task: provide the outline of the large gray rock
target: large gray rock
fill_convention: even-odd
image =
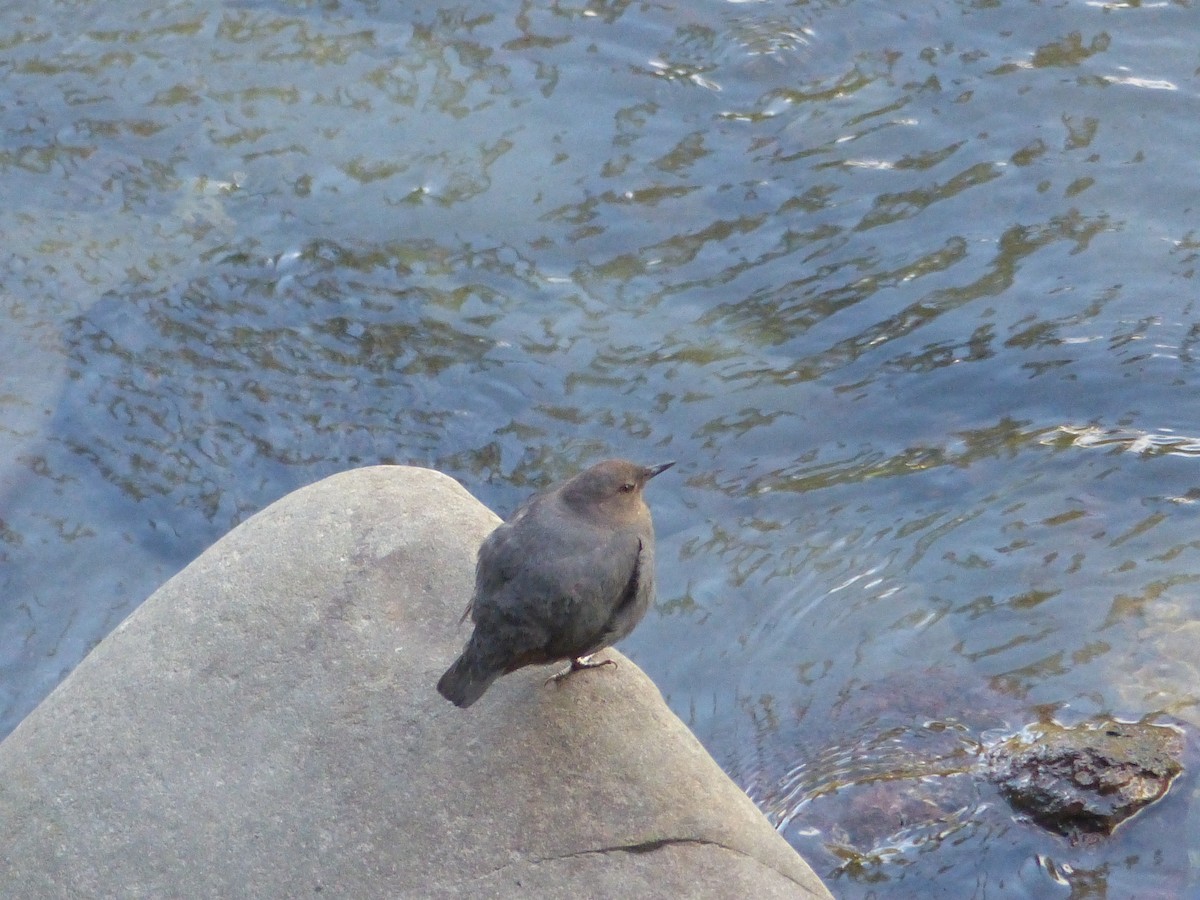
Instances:
[[[341,474],[290,495],[233,531],[153,595],[0,745],[0,891],[6,897],[295,897],[319,893],[342,897],[830,897],[823,885],[668,709],[652,683],[629,661],[545,687],[545,669],[528,669],[502,679],[480,703],[465,712],[442,700],[433,686],[466,637],[455,625],[471,590],[475,549],[497,519],[451,479],[426,469],[378,467]]]

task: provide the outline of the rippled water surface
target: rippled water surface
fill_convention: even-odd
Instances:
[[[1075,847],[1015,818],[968,770],[972,747],[1044,716],[1072,722],[1099,713],[1200,725],[1200,375],[1194,270],[1200,245],[1200,14],[1191,2],[744,2],[524,4],[338,2],[13,2],[0,9],[0,563],[0,731],[6,732],[145,596],[231,527],[292,489],[350,466],[402,461],[446,470],[501,513],[531,490],[608,454],[681,464],[650,489],[660,540],[659,606],[622,647],[652,675],[676,710],[841,897],[1174,897],[1200,890],[1200,834],[1193,776],[1106,842]]]

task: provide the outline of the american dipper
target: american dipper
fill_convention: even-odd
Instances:
[[[478,554],[474,592],[461,621],[470,616],[475,628],[461,655],[439,680],[437,690],[460,708],[474,704],[497,678],[524,666],[571,660],[570,666],[549,680],[559,680],[578,670],[616,663],[611,660],[592,662],[589,656],[627,636],[644,616],[654,596],[654,533],[650,511],[642,496],[646,482],[675,463],[647,467],[625,460],[605,460],[564,482],[529,498],[483,542]]]

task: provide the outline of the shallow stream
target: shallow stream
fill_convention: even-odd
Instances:
[[[531,490],[609,454],[680,465],[650,487],[659,537],[659,604],[624,645],[724,767],[757,798],[840,897],[1177,897],[1200,891],[1200,822],[1193,776],[1105,843],[1075,847],[1017,819],[975,788],[946,799],[956,776],[887,769],[896,751],[932,754],[1049,716],[1068,722],[1103,713],[1200,725],[1200,322],[1194,278],[1200,233],[1200,13],[1191,2],[896,2],[480,3],[10,0],[0,14],[0,734],[6,733],[139,601],[229,529],[290,490],[347,467],[394,461],[440,468],[503,514]]]

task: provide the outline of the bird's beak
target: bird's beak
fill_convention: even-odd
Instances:
[[[644,477],[647,481],[652,478],[675,465],[675,460],[661,464],[644,468]]]

